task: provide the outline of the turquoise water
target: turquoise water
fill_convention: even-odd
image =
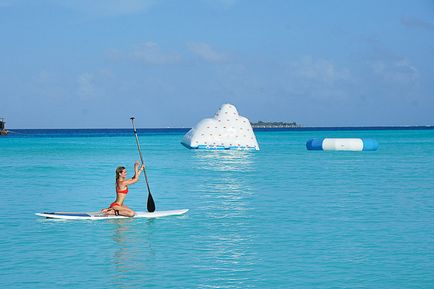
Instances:
[[[158,210],[190,208],[188,215],[151,220],[139,219],[100,221],[56,221],[35,217],[34,212],[51,211],[96,211],[114,201],[114,172],[117,165],[124,164],[131,173],[133,162],[139,159],[133,133],[98,134],[66,132],[62,134],[20,135],[0,138],[1,188],[2,201],[0,269],[3,288],[12,288],[434,288],[434,130],[358,130],[354,131],[261,131],[256,133],[262,151],[256,152],[186,150],[180,143],[184,132],[143,132],[139,135],[152,191]],[[377,152],[336,152],[306,151],[305,142],[312,137],[367,137],[376,139],[381,146]],[[143,177],[138,184],[131,186],[126,205],[137,210],[145,210],[147,193]]]

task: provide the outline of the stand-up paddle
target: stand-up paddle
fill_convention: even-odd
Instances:
[[[154,212],[155,210],[155,203],[152,196],[147,176],[145,167],[144,166],[144,170],[143,170],[147,187],[148,193],[147,208],[148,212]],[[134,122],[135,117],[132,117],[130,118],[132,123],[133,129],[135,135],[137,146],[139,153],[141,161],[141,163],[145,166],[143,159],[143,157],[141,151],[140,145],[137,133]]]

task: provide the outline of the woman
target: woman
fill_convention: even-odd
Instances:
[[[102,213],[109,215],[120,215],[129,217],[133,217],[135,214],[135,212],[126,206],[124,205],[124,201],[128,192],[128,186],[137,182],[141,173],[144,169],[144,164],[139,169],[139,161],[135,161],[134,167],[135,175],[131,179],[127,179],[127,172],[125,167],[121,166],[116,169],[116,200],[110,204],[109,208],[101,210]]]

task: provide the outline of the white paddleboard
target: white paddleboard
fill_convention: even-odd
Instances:
[[[100,212],[51,212],[49,213],[45,212],[43,213],[36,213],[35,215],[48,218],[57,219],[82,220],[98,220],[117,219],[121,219],[130,218],[124,216],[106,215]],[[161,217],[182,215],[188,212],[188,209],[183,209],[181,210],[155,211],[151,213],[149,212],[137,212],[133,218],[157,218]]]

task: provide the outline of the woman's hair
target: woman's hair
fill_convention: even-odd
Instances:
[[[118,186],[118,182],[121,172],[126,169],[125,168],[124,166],[119,166],[118,168],[117,166],[116,173],[116,182],[115,186],[116,190]]]

